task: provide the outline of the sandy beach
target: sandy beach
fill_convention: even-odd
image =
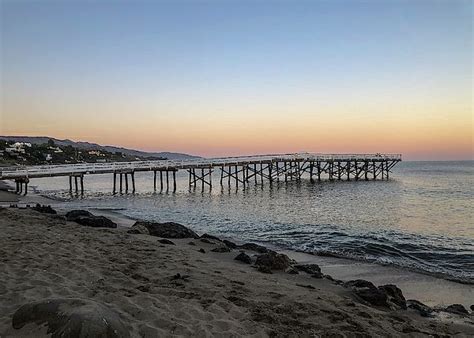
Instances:
[[[268,274],[259,271],[253,266],[234,260],[241,250],[235,249],[225,252],[210,251],[223,245],[218,241],[198,239],[171,239],[174,245],[160,243],[161,238],[148,235],[126,233],[129,228],[120,226],[115,229],[94,228],[67,221],[62,216],[45,214],[29,209],[0,208],[0,249],[1,253],[0,286],[0,336],[48,335],[47,327],[34,322],[16,328],[12,327],[12,317],[21,306],[28,303],[56,299],[76,299],[101,305],[114,315],[124,333],[131,336],[329,336],[402,336],[444,335],[473,336],[474,324],[472,314],[462,316],[436,310],[430,318],[422,317],[418,311],[374,306],[361,299],[352,289],[340,285],[327,278],[314,278],[303,272],[292,274],[282,270]],[[254,260],[258,253],[251,250],[243,250]]]

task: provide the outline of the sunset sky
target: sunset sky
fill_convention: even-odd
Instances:
[[[394,152],[403,154],[405,159],[473,159],[473,69],[472,34],[473,8],[472,1],[191,1],[17,1],[1,0],[1,94],[0,135],[51,136],[154,151],[176,151],[208,156],[309,151],[309,152],[348,153]]]

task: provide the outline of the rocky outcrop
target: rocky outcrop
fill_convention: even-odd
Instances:
[[[237,248],[237,244],[234,243],[228,240],[223,240],[223,243],[228,247],[231,249],[235,249]]]
[[[44,205],[36,204],[32,209],[41,213],[52,214],[57,214],[56,210],[55,210],[49,205]]]
[[[464,316],[465,315],[469,315],[469,313],[467,310],[463,305],[459,304],[452,304],[443,309],[441,309],[441,311],[450,313]]]
[[[317,278],[323,278],[324,275],[321,272],[321,271],[320,267],[316,264],[296,264],[298,265],[294,265],[294,268],[299,271],[305,272],[311,275],[312,277]]]
[[[116,228],[117,228],[117,224],[109,219],[103,216],[97,216],[91,215],[93,216],[84,216],[76,218],[75,221],[77,223],[84,226],[93,227]]]
[[[255,265],[262,268],[267,268],[271,270],[286,270],[290,265],[290,260],[287,255],[281,254],[274,252],[270,252],[259,255],[256,260]]]
[[[379,290],[383,291],[387,294],[388,300],[387,300],[389,304],[394,305],[391,307],[397,307],[403,309],[407,309],[406,299],[403,295],[402,291],[396,286],[392,284],[387,284],[389,285],[383,285],[378,287]]]
[[[406,309],[407,307],[406,301],[401,290],[397,286],[390,284],[377,287],[369,281],[363,280],[353,280],[342,284],[346,287],[351,288],[356,295],[368,303],[372,305],[384,307],[388,307],[394,309]]]
[[[158,241],[159,243],[164,244],[171,245],[175,245],[175,243],[167,239],[162,239]]]
[[[245,244],[238,246],[238,247],[242,249],[254,251],[260,253],[267,253],[271,251],[266,248],[266,247],[253,243],[245,243]]]
[[[421,316],[426,317],[431,317],[433,312],[433,309],[419,301],[415,300],[406,300],[407,308],[412,309],[418,312]]]
[[[233,259],[242,262],[246,264],[251,264],[252,262],[252,260],[250,256],[243,252],[240,253]]]
[[[372,305],[379,306],[384,306],[384,307],[388,306],[387,302],[388,298],[386,292],[377,288],[374,284],[368,281],[362,280],[353,280],[345,283],[344,282],[344,286],[352,289],[355,295]]]
[[[104,305],[94,301],[79,299],[50,299],[24,305],[17,310],[13,315],[12,324],[13,328],[18,330],[29,324],[34,324],[40,326],[46,325],[48,329],[47,333],[53,337],[129,337],[130,335],[127,329],[121,321],[119,315]]]
[[[74,210],[66,213],[66,220],[69,221],[76,221],[77,218],[82,217],[93,217],[94,215],[88,211],[84,210]]]
[[[168,222],[162,223],[153,222],[137,221],[128,232],[134,234],[146,234],[159,237],[166,238],[172,238],[176,239],[185,238],[200,238],[195,232],[180,224],[172,222]]]

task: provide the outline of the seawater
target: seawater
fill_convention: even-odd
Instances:
[[[402,162],[395,167],[389,181],[353,181],[310,183],[308,178],[295,182],[256,185],[252,184],[244,190],[241,185],[237,190],[232,182],[230,189],[225,180],[222,188],[219,183],[219,171],[215,170],[213,190],[199,186],[190,190],[185,172],[179,173],[177,193],[153,192],[153,173],[136,173],[136,194],[112,195],[112,174],[85,176],[85,198],[77,198],[69,195],[67,178],[49,178],[32,180],[31,184],[37,192],[54,197],[67,199],[73,208],[100,208],[116,210],[125,215],[138,219],[158,221],[175,221],[186,225],[198,232],[266,244],[285,249],[300,250],[316,254],[329,255],[398,266],[466,283],[474,283],[474,266],[473,183],[474,161],[456,162]]]

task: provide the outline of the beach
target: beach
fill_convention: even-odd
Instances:
[[[426,318],[412,308],[404,309],[372,305],[361,299],[352,289],[337,283],[329,278],[314,278],[303,272],[292,274],[285,270],[263,273],[251,265],[234,260],[241,250],[233,249],[228,252],[211,252],[222,245],[219,240],[198,238],[172,239],[174,245],[161,243],[161,238],[148,235],[127,233],[131,220],[116,218],[120,225],[115,229],[86,227],[66,220],[62,216],[45,214],[30,209],[0,208],[0,247],[2,260],[0,272],[0,336],[47,335],[47,327],[30,322],[18,329],[12,328],[12,315],[24,304],[51,299],[79,299],[100,304],[118,316],[124,331],[133,336],[305,336],[313,335],[328,336],[359,336],[444,335],[473,336],[474,326],[472,314],[463,316],[436,310],[432,317]],[[249,250],[243,250],[254,260],[259,253]]]

